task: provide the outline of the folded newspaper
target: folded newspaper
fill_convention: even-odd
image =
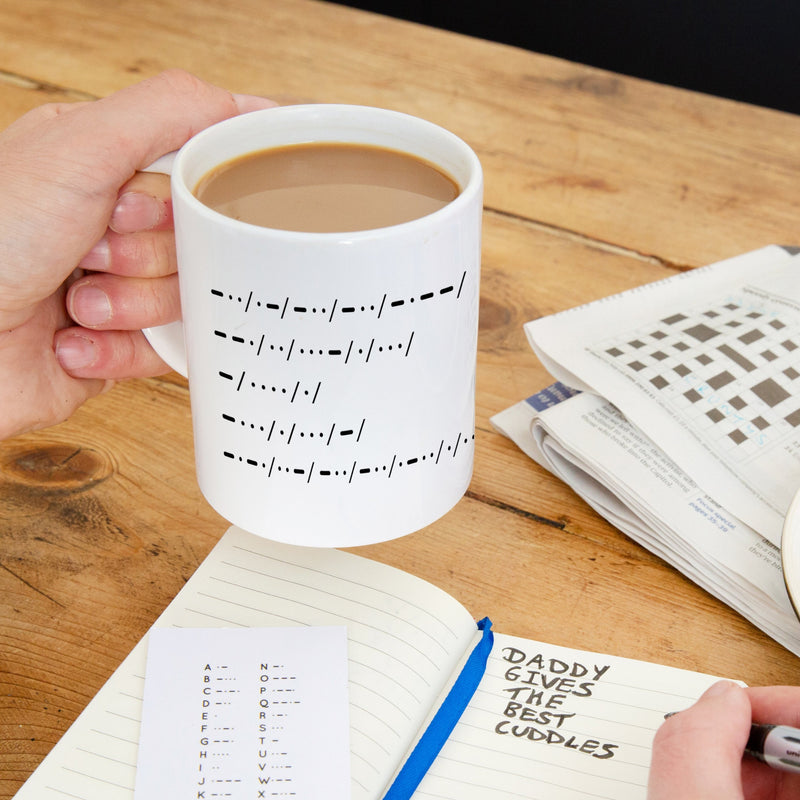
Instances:
[[[788,248],[771,246],[527,323],[524,328],[532,348],[557,382],[491,418],[492,424],[541,465],[559,477],[608,521],[744,616],[792,652],[800,656],[800,623],[793,611],[782,576],[779,539],[784,515],[800,483],[800,257]]]

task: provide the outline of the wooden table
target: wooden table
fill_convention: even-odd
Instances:
[[[549,382],[522,335],[524,321],[767,244],[799,244],[800,118],[652,84],[503,46],[309,0],[117,0],[0,0],[0,126],[42,102],[98,97],[175,65],[236,91],[265,94],[283,102],[322,101],[374,104],[424,116],[451,129],[473,145],[485,166],[486,185],[475,476],[466,497],[440,522],[403,539],[360,549],[363,554],[423,576],[460,599],[477,617],[489,613],[500,631],[736,677],[753,684],[800,681],[799,660],[654,556],[628,540],[490,427],[489,417]],[[180,376],[130,382],[89,403],[66,424],[0,444],[0,797],[10,798],[196,568],[227,526],[201,498],[195,483],[187,388]]]

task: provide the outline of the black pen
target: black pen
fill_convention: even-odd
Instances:
[[[757,724],[753,722],[745,750],[746,754],[763,762],[771,767],[779,770],[800,773],[800,729],[784,725]]]

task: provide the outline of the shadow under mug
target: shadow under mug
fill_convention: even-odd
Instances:
[[[471,480],[474,446],[474,399],[478,317],[483,173],[475,153],[457,136],[434,124],[406,114],[364,106],[304,105],[261,110],[223,121],[194,136],[169,162],[157,161],[150,170],[170,172],[183,322],[144,331],[165,362],[189,378],[198,484],[207,500],[228,521],[246,530],[279,541],[308,546],[353,546],[382,541],[417,531],[446,513],[461,498]],[[198,201],[192,190],[206,173],[226,161],[258,150],[310,141],[359,143],[400,150],[436,165],[456,180],[461,191],[452,202],[431,214],[396,226],[346,233],[301,233],[254,226],[222,215]]]

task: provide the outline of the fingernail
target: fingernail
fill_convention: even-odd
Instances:
[[[240,113],[274,107],[278,105],[276,102],[261,96],[237,93],[233,93],[232,95]]]
[[[57,344],[55,352],[57,360],[66,371],[71,371],[90,366],[96,361],[97,351],[93,342],[83,335],[62,336]]]
[[[107,271],[110,265],[110,246],[106,236],[99,240],[91,250],[84,256],[79,265],[83,269],[97,271]]]
[[[76,287],[70,297],[70,314],[77,323],[89,327],[97,326],[106,322],[111,318],[111,305],[105,292],[90,283]]]
[[[120,233],[130,233],[152,229],[163,219],[165,212],[165,204],[153,196],[140,192],[130,191],[121,195],[112,213],[109,226],[114,231]]]
[[[736,684],[731,681],[725,680],[720,680],[712,685],[704,694],[705,697],[714,697],[719,696],[737,687]]]

